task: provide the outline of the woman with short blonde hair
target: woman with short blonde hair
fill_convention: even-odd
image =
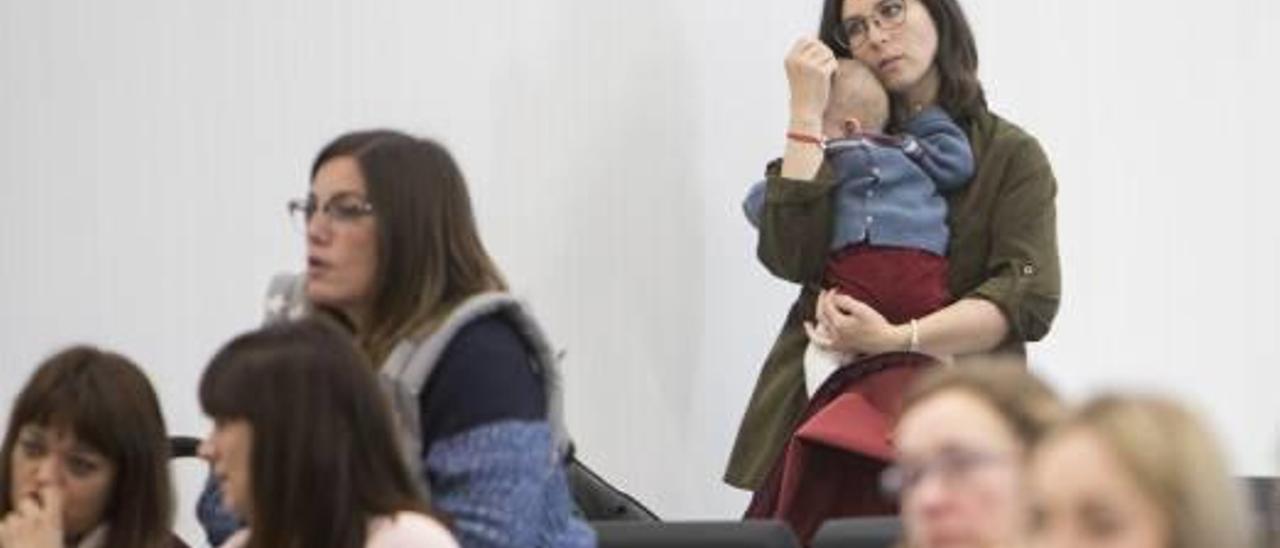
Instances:
[[[1033,536],[1040,546],[1106,546],[1188,548],[1240,548],[1252,545],[1250,523],[1236,482],[1229,474],[1226,461],[1212,433],[1196,415],[1172,399],[1150,396],[1104,395],[1087,402],[1048,437],[1034,452],[1032,480],[1034,493]]]

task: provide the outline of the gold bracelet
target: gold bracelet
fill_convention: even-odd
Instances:
[[[910,322],[911,329],[909,345],[909,352],[919,352],[920,348],[919,333],[918,320],[913,318]]]

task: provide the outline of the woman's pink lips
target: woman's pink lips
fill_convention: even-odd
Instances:
[[[882,60],[878,65],[879,69],[883,72],[885,70],[893,64],[903,59],[903,56],[899,55]]]

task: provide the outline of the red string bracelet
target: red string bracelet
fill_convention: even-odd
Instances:
[[[803,143],[816,145],[821,149],[825,149],[825,141],[818,137],[797,132],[787,132],[786,137],[790,140]]]

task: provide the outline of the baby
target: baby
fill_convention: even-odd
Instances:
[[[876,135],[883,132],[889,118],[890,100],[886,91],[868,67],[854,59],[839,59],[837,68],[833,74],[827,106],[823,118],[823,133],[829,144],[858,135]]]
[[[911,323],[912,337],[900,350],[916,352],[916,320],[950,303],[946,252],[948,243],[947,204],[941,193],[962,188],[974,174],[974,160],[966,134],[946,112],[937,107],[924,109],[901,124],[901,135],[893,136],[883,134],[890,117],[889,95],[868,68],[856,60],[842,59],[833,76],[823,123],[825,159],[835,176],[834,223],[829,257],[823,278],[823,286],[848,295],[874,308],[892,324]],[[811,396],[837,368],[852,363],[857,357],[828,349],[820,343],[831,339],[822,326],[809,325],[810,343],[804,357],[805,385]],[[764,181],[753,186],[743,206],[751,223],[758,224],[764,200]]]

